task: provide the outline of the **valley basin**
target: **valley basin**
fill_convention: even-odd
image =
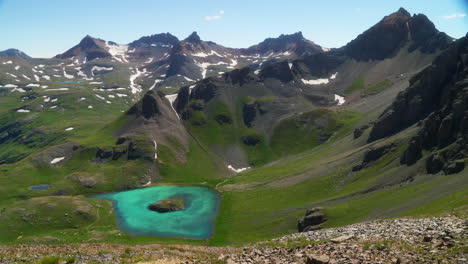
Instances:
[[[117,219],[118,227],[123,231],[130,234],[140,236],[174,237],[204,239],[211,237],[214,231],[215,219],[218,213],[219,203],[219,194],[211,188],[199,186],[185,186],[159,185],[150,187],[119,192],[96,195],[89,198],[99,198],[112,201]],[[185,204],[185,210],[161,213],[150,210],[148,206],[153,203],[158,201],[179,198],[183,200]]]

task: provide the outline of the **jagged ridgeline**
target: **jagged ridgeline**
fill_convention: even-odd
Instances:
[[[341,48],[326,49],[304,38],[301,32],[269,39],[245,49],[229,48],[200,38],[196,32],[182,40],[168,33],[146,36],[125,45],[87,36],[79,44],[51,59],[31,58],[16,49],[0,52],[0,243],[41,243],[106,242],[129,243],[166,242],[220,245],[235,245],[277,237],[288,233],[340,226],[366,220],[398,216],[433,215],[448,213],[463,214],[467,195],[467,93],[468,37],[456,40],[437,30],[431,21],[423,14],[411,15],[403,8],[384,18]],[[90,196],[159,185],[201,185],[214,189],[212,207],[218,209],[214,229],[206,228],[207,240],[143,236],[136,237],[122,231],[122,215],[117,204]],[[184,194],[184,207],[193,210],[188,194]],[[148,199],[148,205],[159,201]],[[166,214],[181,213],[181,209]]]

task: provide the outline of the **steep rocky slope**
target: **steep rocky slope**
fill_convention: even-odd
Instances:
[[[468,113],[466,108],[468,104],[467,85],[467,78],[468,68],[466,59],[468,52],[468,38],[464,37],[453,44],[438,57],[434,61],[430,66],[415,76],[410,81],[410,86],[404,91],[400,93],[390,107],[386,109],[375,123],[369,135],[369,142],[394,134],[418,122],[419,129],[416,136],[412,138],[401,159],[402,164],[412,165],[423,156],[423,151],[433,151],[427,161],[427,172],[436,173],[443,169],[445,173],[456,173],[463,170],[466,157],[468,135],[467,124]]]

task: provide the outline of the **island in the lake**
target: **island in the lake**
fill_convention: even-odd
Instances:
[[[154,211],[161,213],[173,212],[178,211],[185,210],[186,206],[184,200],[179,198],[176,198],[172,199],[167,199],[159,201],[153,203],[148,206],[148,209]]]

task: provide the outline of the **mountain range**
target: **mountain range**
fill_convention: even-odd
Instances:
[[[128,44],[122,44],[86,36],[74,47],[50,59],[31,58],[19,50],[0,51],[0,199],[0,243],[134,242],[143,243],[161,241],[210,245],[236,245],[268,239],[293,232],[340,226],[372,219],[463,211],[466,206],[468,141],[468,35],[456,40],[442,32],[423,14],[412,15],[402,8],[385,17],[342,47],[330,50],[304,38],[301,32],[267,39],[256,45],[242,49],[229,48],[200,38],[196,32],[182,40],[168,33],[145,36]],[[179,238],[135,237],[120,230],[112,204],[103,200],[86,198],[98,194],[135,189],[160,184],[207,186],[216,190],[221,200],[213,237],[202,241]],[[27,188],[43,185],[47,187],[36,191]]]

